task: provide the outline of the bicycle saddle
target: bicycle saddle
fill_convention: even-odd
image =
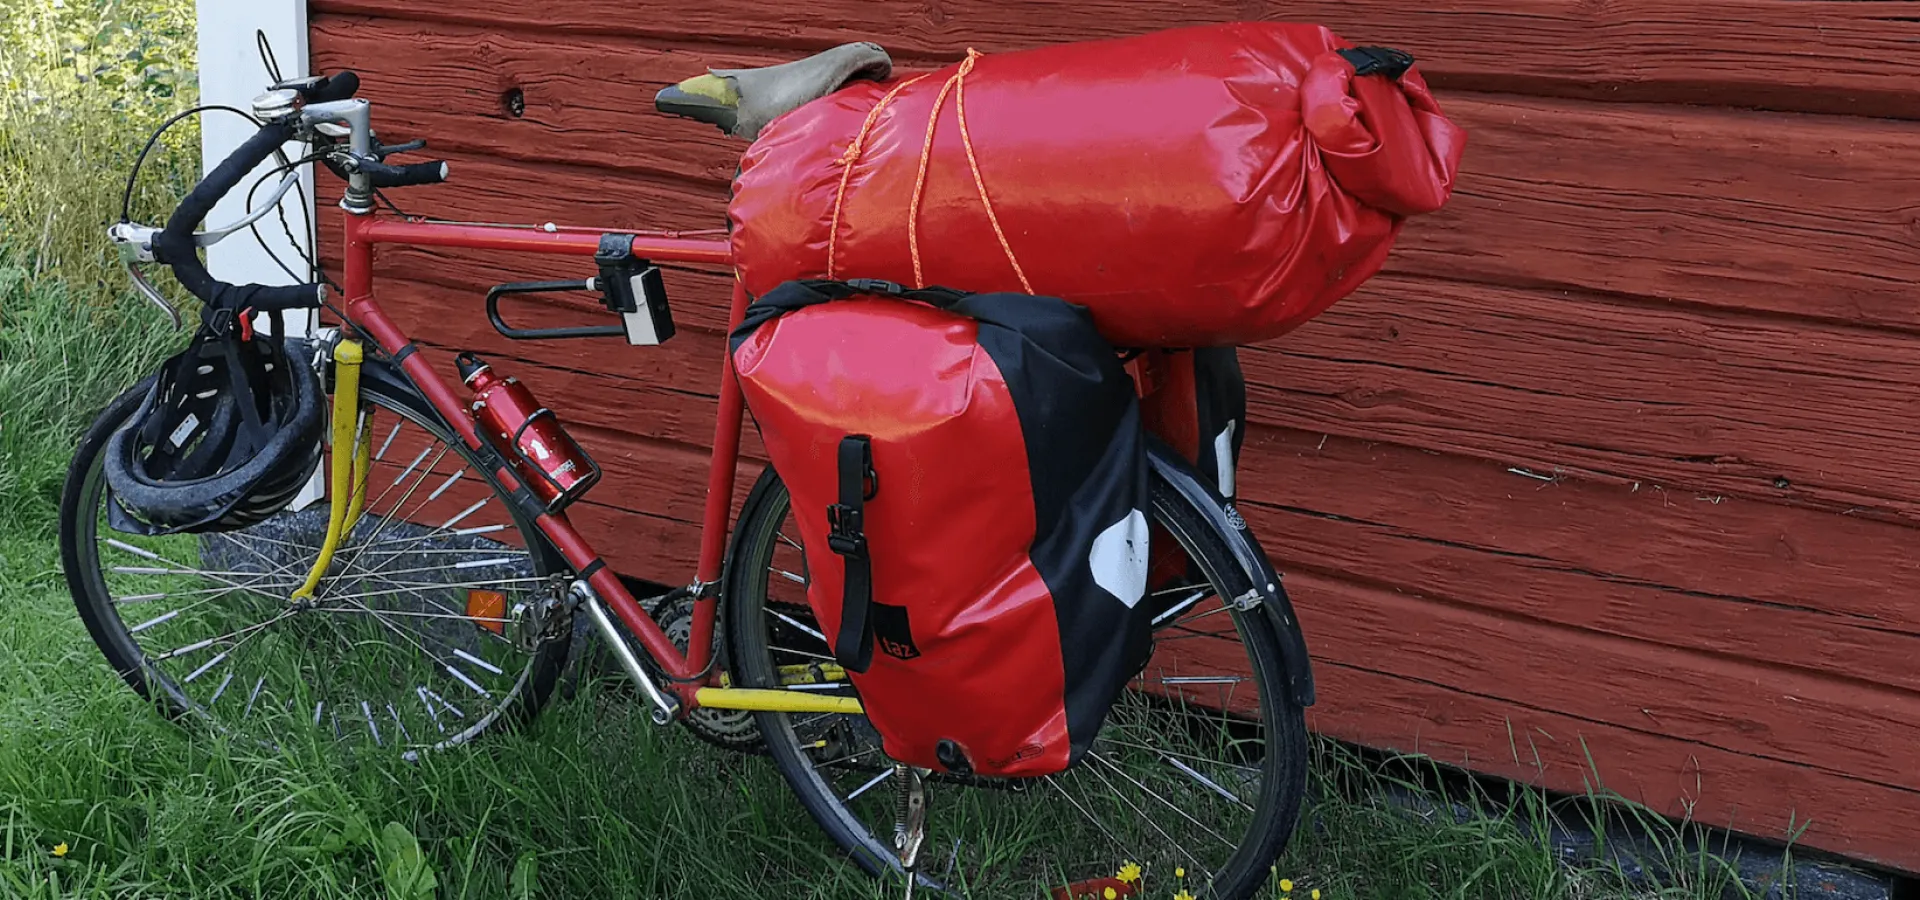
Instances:
[[[656,107],[661,112],[713,124],[726,134],[752,141],[765,125],[786,112],[831,93],[856,77],[882,81],[891,75],[891,59],[883,48],[869,41],[845,44],[799,60],[761,68],[715,69],[657,92]]]

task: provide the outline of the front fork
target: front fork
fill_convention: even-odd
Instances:
[[[371,441],[367,440],[365,416],[360,407],[360,373],[365,353],[359,342],[344,338],[332,350],[335,389],[331,397],[332,445],[334,449],[330,471],[329,499],[330,509],[328,528],[316,560],[304,583],[291,594],[290,601],[297,604],[309,601],[329,568],[344,535],[351,532],[364,511],[371,458]]]

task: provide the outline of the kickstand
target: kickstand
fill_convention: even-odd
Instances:
[[[922,850],[927,835],[925,775],[929,771],[906,765],[895,765],[894,773],[896,800],[895,845],[906,880],[905,900],[913,900],[918,882]]]

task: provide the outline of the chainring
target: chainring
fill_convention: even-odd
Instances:
[[[760,754],[766,750],[752,711],[701,707],[691,710],[682,721],[695,736],[706,742],[731,751]],[[691,642],[694,601],[690,596],[674,596],[664,601],[654,612],[654,617],[673,644],[683,653],[687,651]],[[717,660],[723,652],[719,629],[715,629],[713,651]]]

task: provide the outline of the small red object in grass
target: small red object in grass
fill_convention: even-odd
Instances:
[[[1107,877],[1083,881],[1054,889],[1051,894],[1052,900],[1108,900],[1107,890],[1112,889],[1114,898],[1127,898],[1139,896],[1138,883],[1130,884],[1113,877]]]

